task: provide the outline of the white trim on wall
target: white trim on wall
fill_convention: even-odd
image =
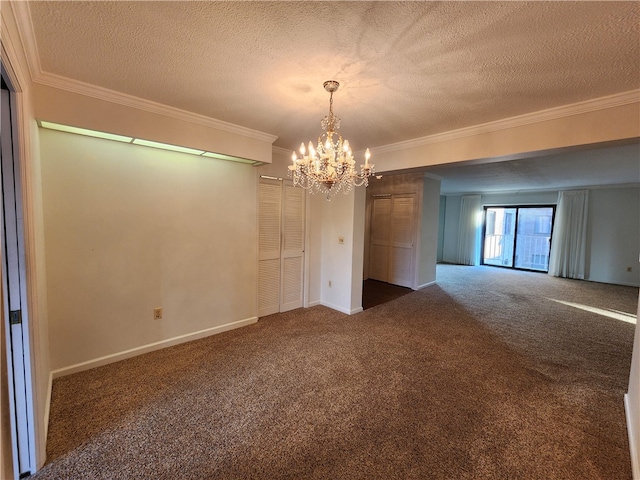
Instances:
[[[438,282],[434,281],[429,282],[418,286],[413,290],[420,290],[436,284]]]
[[[425,145],[449,141],[524,126],[577,115],[640,102],[640,89],[629,91],[589,100],[507,118],[495,121],[422,137],[379,147],[371,148],[372,154],[379,154],[397,151]]]
[[[220,130],[272,143],[276,140],[277,136],[244,127],[140,98],[43,71],[37,49],[37,44],[29,9],[28,2],[14,2],[14,10],[30,72],[33,82],[123,105]],[[552,108],[445,132],[378,147],[372,149],[374,155],[484,134],[548,121],[640,102],[640,88],[629,91]],[[276,146],[273,153],[288,155],[290,151]]]
[[[178,336],[164,340],[137,347],[113,354],[108,355],[55,370],[51,372],[53,379],[105,365],[123,360],[154,351],[206,337],[252,324],[257,323],[259,317],[252,317],[245,319]]]
[[[363,311],[363,307],[359,307],[349,310],[330,303],[328,302],[323,302],[325,301],[319,303],[324,306],[348,315],[351,315],[359,313]]]
[[[108,89],[47,72],[43,72],[37,49],[37,44],[29,9],[28,2],[14,2],[13,7],[21,38],[24,47],[30,73],[33,82],[114,103],[188,122],[258,140],[272,143],[276,140],[277,136],[226,122],[141,98]]]
[[[42,73],[34,79],[34,83],[40,84],[122,105],[180,120],[262,141],[272,143],[279,137],[275,135],[251,129],[180,109],[130,95],[49,73]]]

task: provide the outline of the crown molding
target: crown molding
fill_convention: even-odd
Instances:
[[[42,71],[32,22],[28,2],[11,2],[11,6],[18,28],[32,81],[36,83],[80,94],[153,113],[255,139],[272,143],[277,139],[276,135],[269,134],[155,102]],[[380,154],[418,147],[430,144],[449,141],[523,126],[640,102],[640,89],[629,91],[512,117],[482,124],[377,147],[371,148],[372,153]],[[273,147],[273,153],[288,154],[289,150]]]
[[[266,142],[273,143],[278,137],[274,135],[244,127],[166,105],[127,94],[49,73],[41,73],[38,78],[34,79],[34,83],[52,87],[87,96],[160,115],[247,137]]]
[[[26,59],[30,77],[33,82],[41,73],[41,64],[38,52],[37,47],[32,20],[30,13],[28,2],[11,2],[11,7],[16,23],[23,51]]]
[[[194,113],[131,95],[119,92],[43,71],[38,53],[36,40],[29,8],[28,2],[12,2],[14,12],[30,73],[32,82],[43,85],[48,86],[141,110],[192,123],[261,141],[272,143],[277,139],[276,135],[255,130],[219,120],[203,115]]]
[[[272,153],[277,155],[281,155],[289,157],[291,153],[293,150],[275,146],[272,146]]]
[[[20,78],[19,69],[15,69],[14,66],[18,64],[16,48],[10,36],[4,34],[0,39],[0,55],[3,60],[2,65],[3,70],[6,74],[11,85],[16,92],[20,92],[24,90],[24,79]],[[0,27],[2,32],[6,32],[8,28],[3,15],[0,19]]]
[[[640,102],[640,89],[629,91],[589,100],[503,119],[496,121],[463,128],[378,147],[371,148],[372,153],[379,154],[413,148],[425,145],[443,142],[504,130],[587,113]]]

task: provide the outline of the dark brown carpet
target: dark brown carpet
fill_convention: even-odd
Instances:
[[[634,325],[552,301],[556,299],[635,314],[639,289],[552,278],[542,274],[478,267],[438,266],[438,284],[349,317],[321,306],[263,318],[258,324],[56,380],[53,387],[47,465],[33,478],[42,479],[593,479],[630,479],[631,475],[623,402],[628,380]]]

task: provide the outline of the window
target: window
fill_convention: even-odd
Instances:
[[[488,265],[548,272],[551,233],[555,206],[517,207],[504,207],[485,207],[485,218],[482,263]]]

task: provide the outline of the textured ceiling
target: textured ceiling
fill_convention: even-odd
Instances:
[[[29,3],[41,67],[44,71],[279,136],[273,145],[293,150],[302,141],[318,137],[320,119],[328,112],[328,95],[321,86],[325,80],[334,79],[342,83],[334,98],[334,111],[342,120],[341,131],[356,150],[380,146],[635,89],[640,85],[640,2],[275,2],[119,1],[63,2],[46,1]]]

